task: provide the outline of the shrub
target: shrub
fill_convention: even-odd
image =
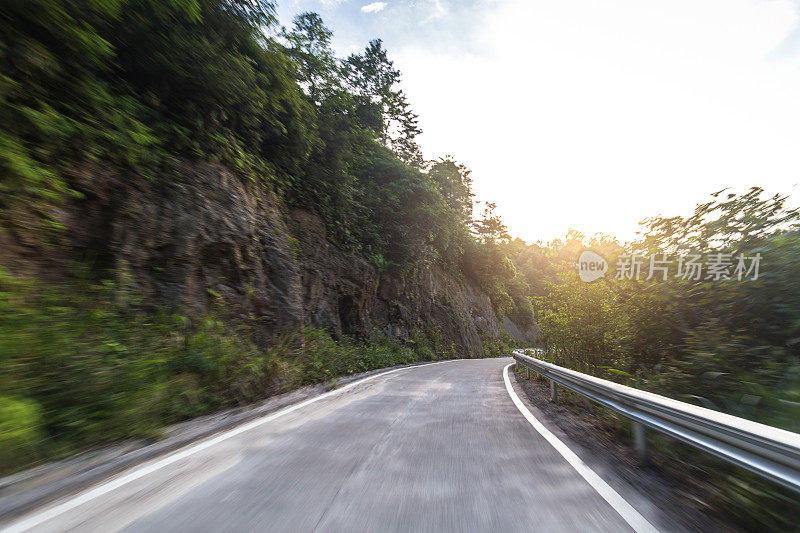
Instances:
[[[42,419],[40,406],[34,400],[16,397],[0,396],[0,465],[4,465],[8,468],[24,465],[37,457],[37,451],[43,437],[41,429]]]

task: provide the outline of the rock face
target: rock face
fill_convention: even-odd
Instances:
[[[498,322],[488,296],[468,284],[460,282],[436,267],[423,268],[405,280],[379,276],[375,268],[362,258],[339,250],[327,240],[323,223],[316,215],[305,211],[296,210],[291,213],[291,228],[298,244],[297,255],[300,267],[303,289],[303,305],[307,323],[333,331],[336,335],[349,334],[369,336],[374,328],[402,338],[408,338],[413,330],[423,331],[437,328],[446,345],[451,345],[465,357],[483,355],[481,332],[491,335],[498,335]]]
[[[66,226],[71,229],[73,245],[79,252],[94,253],[122,276],[121,283],[131,283],[149,300],[183,309],[188,314],[203,314],[219,299],[236,315],[255,318],[265,336],[277,333],[293,333],[300,330],[304,320],[298,264],[292,256],[286,226],[271,196],[253,185],[244,183],[223,167],[210,165],[195,165],[180,169],[181,179],[151,181],[139,180],[112,182],[102,190],[90,189],[83,191],[86,197],[72,211]]]
[[[405,339],[414,331],[435,330],[444,342],[463,357],[483,355],[481,334],[496,335],[500,327],[488,296],[466,282],[457,280],[438,267],[428,267],[402,279],[381,276],[364,258],[340,250],[327,240],[323,223],[314,213],[298,210],[283,214],[273,196],[254,184],[244,182],[224,167],[205,164],[177,168],[178,178],[151,181],[141,178],[115,178],[111,172],[106,180],[97,179],[98,169],[92,169],[93,179],[74,185],[84,196],[64,209],[61,220],[68,230],[64,237],[76,256],[91,260],[95,269],[116,271],[119,284],[131,285],[149,301],[182,309],[187,314],[203,314],[220,302],[235,316],[254,319],[265,342],[274,334],[291,334],[301,338],[304,324],[326,328],[336,336],[347,335],[369,336],[377,329]],[[31,258],[42,256],[18,239],[5,248],[11,252],[1,261],[9,269],[30,272]]]
[[[380,287],[376,314],[392,333],[404,337],[408,332],[408,328],[424,329],[433,327],[443,337],[447,345],[453,346],[465,357],[483,355],[481,333],[495,337],[499,332],[498,321],[488,296],[471,285],[458,281],[437,267],[430,267],[419,270],[411,279],[384,279]]]
[[[336,337],[343,334],[370,335],[372,328],[371,321],[379,279],[376,269],[361,257],[343,252],[328,242],[323,222],[315,215],[306,211],[294,210],[290,216],[292,232],[297,246],[296,255],[301,274],[303,307],[307,324],[329,329]]]
[[[502,328],[517,342],[519,346],[531,346],[537,337],[539,332],[538,326],[534,323],[526,328],[522,328],[512,321],[507,317],[504,317],[502,324]]]

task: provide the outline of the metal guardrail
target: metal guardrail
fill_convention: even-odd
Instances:
[[[645,427],[668,435],[744,468],[800,493],[800,434],[791,432],[629,387],[554,365],[515,350],[512,355],[519,365],[536,372],[551,380],[551,398],[557,402],[556,383],[611,409],[632,420],[635,445],[640,457],[645,461],[648,453]]]

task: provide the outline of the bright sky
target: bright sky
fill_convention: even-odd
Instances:
[[[657,214],[685,215],[712,192],[729,186],[740,192],[751,185],[799,197],[800,167],[800,0],[493,0],[450,1],[446,0],[283,0],[278,9],[283,25],[301,11],[317,11],[334,32],[334,46],[341,57],[362,49],[370,38],[380,37],[403,75],[402,85],[424,129],[419,141],[427,159],[450,154],[472,169],[477,199],[496,202],[512,234],[530,242],[561,237],[570,229],[614,234],[624,240],[633,237],[640,219]]]

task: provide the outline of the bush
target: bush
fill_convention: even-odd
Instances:
[[[453,353],[449,350],[437,351],[435,343],[430,336],[420,332],[412,332],[410,341],[406,343],[379,331],[374,332],[372,341],[363,341],[345,337],[338,341],[334,340],[327,331],[314,328],[306,328],[305,333],[306,346],[300,366],[305,384],[327,380],[335,377],[387,367],[443,358],[452,357]]]
[[[133,437],[150,437],[166,424],[228,406],[246,404],[297,384],[299,374],[291,369],[288,344],[279,342],[270,348],[258,348],[249,338],[246,327],[226,325],[214,316],[193,320],[170,313],[146,313],[135,311],[128,297],[110,284],[77,281],[58,286],[19,281],[7,276],[0,276],[0,396],[14,399],[14,410],[2,414],[14,415],[11,430],[17,439],[24,435],[30,452],[15,461],[1,460],[0,471],[6,472],[36,459],[57,457],[85,447]],[[43,439],[36,439],[32,431],[19,433],[24,427],[37,427]]]
[[[517,346],[516,342],[509,333],[502,329],[500,330],[499,336],[494,336],[486,334],[482,334],[482,341],[484,352],[487,357],[499,357],[510,356],[512,352]]]
[[[22,398],[0,396],[0,465],[7,465],[7,469],[24,465],[37,457],[37,451],[43,437],[41,429],[42,424],[41,409],[34,401]]]

